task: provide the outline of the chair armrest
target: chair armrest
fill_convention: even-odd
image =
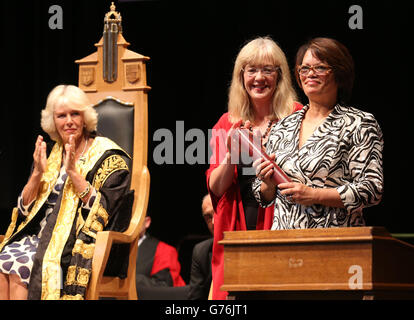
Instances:
[[[107,263],[112,246],[113,243],[131,243],[136,239],[123,233],[114,231],[99,231],[96,237],[94,254],[93,259],[93,269],[97,271],[102,275]]]
[[[99,244],[101,243],[105,245],[115,243],[130,243],[134,241],[134,239],[130,236],[124,233],[115,231],[101,231],[97,233],[97,234],[95,246],[98,246],[98,241],[99,239]]]
[[[150,190],[150,175],[147,167],[143,165],[142,169],[137,176],[135,176],[131,185],[131,188],[135,189],[134,198],[134,203],[132,211],[131,220],[128,229],[123,233],[131,237],[134,239],[138,237],[145,217],[147,209]]]
[[[150,179],[149,172],[146,166],[144,166],[141,172],[139,184],[134,194],[134,203],[131,216],[131,220],[129,226],[127,230],[123,232],[111,231],[101,231],[97,233],[96,244],[96,248],[98,245],[98,238],[100,238],[99,243],[112,245],[112,243],[132,243],[138,237],[140,229],[142,223],[146,213],[149,195],[149,189]]]
[[[4,237],[4,235],[0,235],[0,243],[3,241]]]
[[[101,231],[97,233],[95,244],[95,249],[92,264],[92,272],[87,295],[87,299],[98,299],[99,297],[98,286],[103,276],[113,243],[130,243],[131,247],[129,255],[129,263],[132,264],[132,268],[128,268],[128,277],[135,276],[135,265],[137,250],[137,245],[139,233],[146,213],[148,203],[150,184],[150,177],[149,172],[146,166],[144,166],[139,174],[135,177],[134,181],[138,181],[136,185],[134,183],[130,186],[135,189],[134,198],[134,202],[131,216],[131,220],[128,228],[125,232],[109,231]]]

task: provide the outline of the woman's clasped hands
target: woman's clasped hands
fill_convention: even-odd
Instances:
[[[273,199],[276,195],[276,189],[279,189],[281,194],[287,198],[290,203],[295,203],[307,206],[312,205],[316,203],[316,189],[312,188],[301,183],[295,182],[287,182],[283,183],[275,184],[273,177],[274,172],[274,168],[272,162],[276,158],[275,154],[269,154],[270,160],[263,158],[257,159],[253,164],[255,169],[256,175],[262,182],[262,188],[261,186],[262,193],[267,193]],[[267,200],[271,200],[268,195]]]

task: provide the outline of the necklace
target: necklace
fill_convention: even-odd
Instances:
[[[275,121],[276,120],[269,120],[268,123],[266,130],[263,136],[263,139],[265,139],[268,135],[270,132],[271,128]]]
[[[85,162],[85,160],[86,159],[82,158],[86,150],[86,149],[88,142],[88,138],[85,137],[85,142],[83,150],[78,159],[77,162],[79,161],[81,162]],[[64,157],[65,159],[66,153],[65,147],[62,154],[63,159]],[[72,152],[73,157],[75,157],[75,152]]]
[[[79,157],[77,161],[79,161],[84,162],[84,159],[82,158],[86,149],[88,142],[88,140],[85,136],[85,142],[83,150]]]
[[[269,135],[272,125],[277,121],[273,120],[269,120],[265,131],[261,138],[262,138],[261,141],[262,139],[262,144],[265,145],[267,141],[268,133]],[[253,131],[253,127],[250,127],[249,129],[252,133]]]

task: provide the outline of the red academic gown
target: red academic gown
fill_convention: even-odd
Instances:
[[[223,231],[230,231],[247,230],[245,220],[244,212],[240,190],[237,178],[238,173],[236,165],[232,184],[221,197],[216,197],[211,191],[209,187],[209,179],[212,171],[221,163],[225,156],[226,152],[226,141],[227,133],[233,124],[229,121],[229,114],[225,112],[213,128],[210,144],[212,155],[210,159],[210,166],[206,173],[207,179],[207,187],[212,200],[214,211],[214,236],[212,262],[212,272],[213,288],[212,299],[217,300],[226,299],[228,292],[219,290],[223,283],[224,271],[224,258],[223,260],[224,246],[217,243],[223,239]],[[256,227],[257,230],[269,230],[272,226],[274,210],[274,205],[267,208],[259,207],[258,216]],[[294,112],[300,110],[303,106],[299,104],[295,104]]]
[[[185,286],[186,284],[182,278],[180,274],[181,267],[178,261],[178,255],[177,250],[173,247],[160,240],[157,246],[153,264],[151,272],[151,276],[152,276],[165,269],[169,269],[170,274],[173,281],[173,286],[176,287],[181,286]]]
[[[185,286],[185,283],[180,274],[181,267],[178,258],[178,254],[175,248],[160,240],[149,235],[148,234],[139,246],[137,258],[136,272],[137,288],[142,287],[157,287],[170,286],[172,287]]]

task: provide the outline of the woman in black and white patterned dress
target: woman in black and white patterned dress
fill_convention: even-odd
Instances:
[[[310,101],[308,105],[277,123],[270,133],[266,151],[293,181],[275,185],[272,179],[273,169],[269,162],[262,159],[256,163],[257,180],[252,184],[255,197],[262,206],[267,206],[275,201],[275,211],[272,230],[287,229],[361,226],[365,224],[362,214],[362,208],[380,203],[383,190],[383,174],[382,161],[383,139],[381,130],[373,115],[351,107],[345,106],[344,102],[350,97],[354,76],[354,67],[353,60],[346,47],[334,39],[324,38],[314,38],[300,48],[296,57],[296,80]]]

